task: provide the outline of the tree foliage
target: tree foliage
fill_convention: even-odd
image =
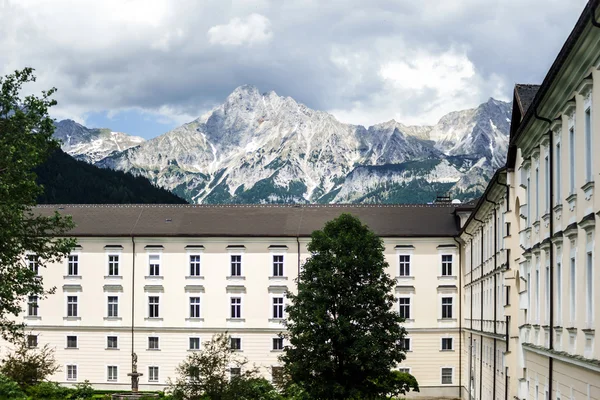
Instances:
[[[59,367],[54,356],[54,349],[47,344],[40,348],[30,348],[25,340],[19,340],[15,345],[13,351],[7,354],[0,366],[0,373],[17,383],[21,388],[25,389],[46,380],[46,378],[59,370]]]
[[[351,214],[343,214],[336,219],[327,223],[323,230],[313,232],[308,248],[311,256],[304,265],[297,282],[298,294],[288,293],[290,304],[287,308],[287,329],[290,346],[286,347],[281,358],[291,381],[300,386],[311,398],[328,399],[371,399],[385,397],[393,388],[387,385],[389,374],[406,356],[401,344],[406,333],[401,324],[404,320],[393,310],[394,302],[393,290],[396,283],[384,272],[388,265],[383,255],[384,246],[383,241]]]
[[[0,331],[4,338],[13,338],[22,334],[14,318],[22,311],[23,298],[28,295],[37,295],[41,297],[49,293],[44,288],[41,280],[26,264],[24,254],[33,253],[37,255],[39,266],[44,267],[46,263],[59,261],[71,251],[75,243],[72,239],[59,238],[73,226],[70,218],[61,216],[57,213],[52,216],[44,217],[32,214],[32,208],[43,189],[36,183],[36,176],[33,169],[41,164],[59,144],[52,138],[54,127],[53,121],[48,114],[49,107],[55,105],[57,101],[50,99],[56,89],[43,91],[41,97],[31,95],[21,98],[20,93],[24,84],[35,81],[32,68],[25,69],[0,78],[0,222],[0,300]]]
[[[242,400],[260,399],[265,400],[279,400],[280,396],[272,385],[263,378],[259,377],[257,368],[249,366],[247,359],[231,348],[229,335],[225,333],[215,335],[211,340],[204,343],[201,350],[189,354],[183,362],[176,368],[177,378],[169,383],[169,390],[175,399],[188,400],[210,399],[215,400],[227,400],[231,399]],[[239,374],[235,376],[231,376],[231,368],[238,368]]]
[[[45,190],[38,196],[38,203],[51,204],[185,204],[188,203],[176,195],[163,188],[154,185],[145,177],[125,172],[101,168],[73,158],[58,148],[49,157],[46,161],[35,169],[38,182]]]

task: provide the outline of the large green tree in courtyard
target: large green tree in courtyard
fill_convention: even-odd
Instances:
[[[281,358],[285,366],[285,371],[292,382],[300,386],[311,398],[326,399],[380,399],[411,389],[419,390],[414,378],[391,372],[406,356],[401,344],[406,332],[400,324],[404,321],[394,309],[393,289],[396,283],[384,272],[388,265],[384,257],[384,245],[382,240],[356,218],[348,214],[343,214],[336,219],[327,223],[323,230],[313,232],[308,248],[311,254],[299,275],[297,294],[287,293],[291,304],[286,308],[289,345]]]
[[[48,294],[36,272],[48,263],[57,261],[63,258],[72,250],[75,242],[71,239],[58,238],[73,226],[70,218],[61,216],[57,213],[49,217],[36,215],[31,211],[42,188],[36,184],[36,177],[32,170],[46,159],[50,153],[59,147],[59,143],[52,138],[54,127],[53,121],[48,114],[48,109],[57,103],[50,98],[56,89],[43,91],[41,97],[33,95],[20,97],[24,84],[35,81],[35,77],[31,68],[25,69],[0,78],[0,332],[4,338],[13,338],[22,334],[21,324],[14,322],[16,316],[23,312],[23,300],[29,296],[36,296],[41,299]]]

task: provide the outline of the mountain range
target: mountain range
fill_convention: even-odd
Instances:
[[[289,97],[281,97],[274,92],[260,93],[255,86],[245,85],[235,89],[222,104],[197,119],[150,140],[105,129],[89,129],[70,120],[57,121],[55,136],[61,140],[63,150],[76,158],[101,167],[129,172],[146,177],[155,184],[169,190],[192,203],[421,203],[433,201],[438,194],[449,193],[452,197],[465,200],[481,194],[494,170],[504,163],[508,144],[511,104],[491,98],[476,108],[449,113],[432,126],[408,126],[393,120],[368,127],[342,123],[329,113],[311,109]]]

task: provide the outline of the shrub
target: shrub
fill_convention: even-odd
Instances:
[[[26,397],[24,393],[16,382],[12,380],[8,377],[4,375],[0,374],[0,399],[23,399]]]
[[[61,386],[55,382],[40,382],[40,383],[27,387],[27,393],[32,399],[39,400],[60,400],[73,398],[72,394],[74,393],[74,390],[66,387]]]

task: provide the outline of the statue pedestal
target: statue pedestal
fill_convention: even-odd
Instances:
[[[112,395],[112,400],[135,400],[144,399],[159,398],[159,395],[154,393],[138,393],[139,383],[139,377],[143,375],[142,373],[138,373],[135,369],[132,373],[127,374],[131,377],[132,387],[132,393],[121,393]]]

